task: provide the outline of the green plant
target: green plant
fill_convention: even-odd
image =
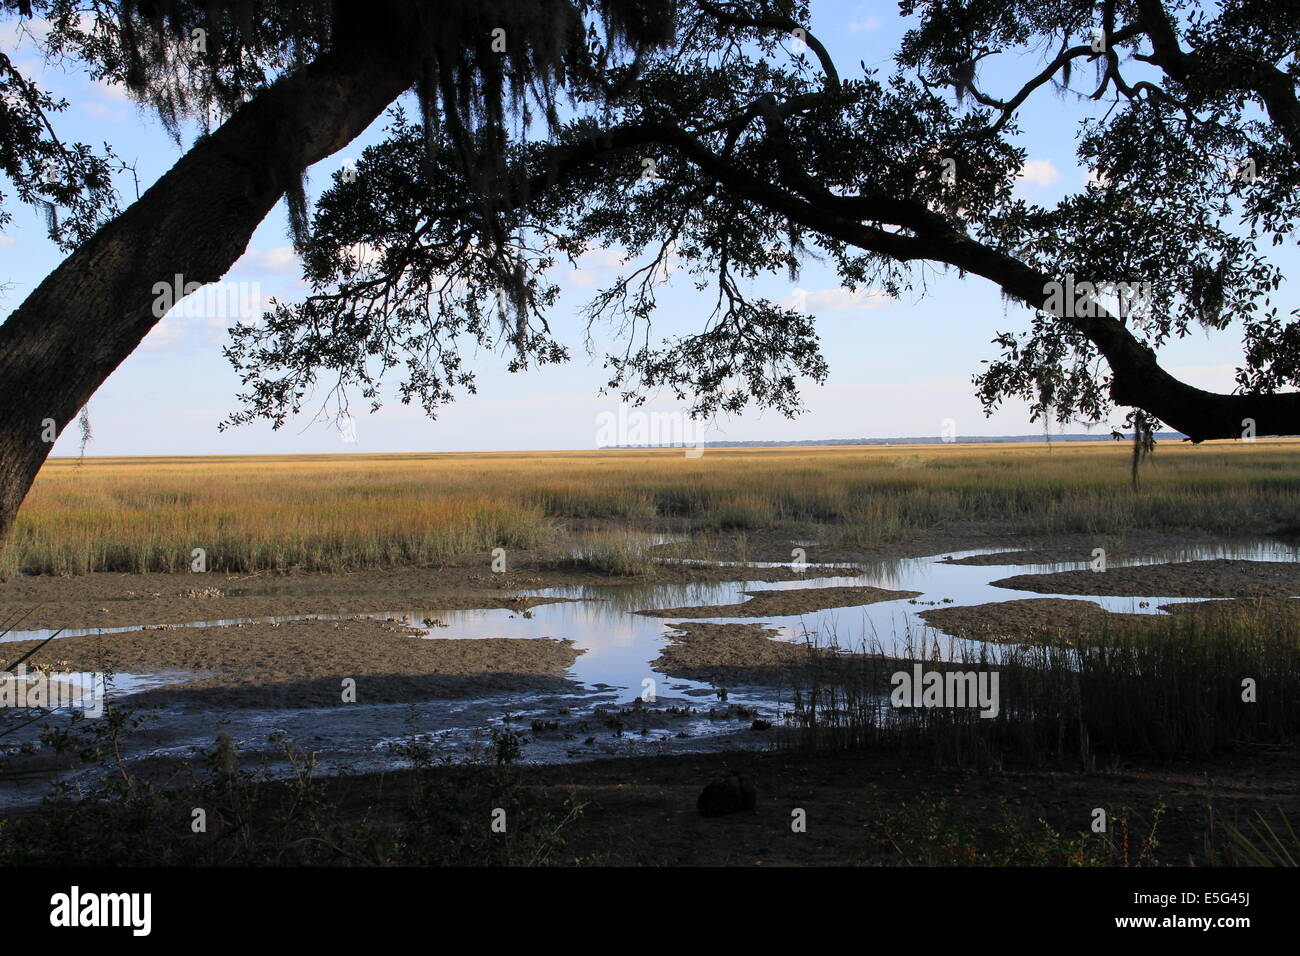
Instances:
[[[1248,832],[1230,824],[1225,824],[1224,829],[1231,843],[1230,857],[1235,865],[1256,866],[1275,866],[1296,867],[1300,858],[1300,837],[1285,814],[1279,812],[1279,822],[1276,827],[1268,821],[1262,812],[1256,811],[1256,819],[1250,822]]]
[[[882,840],[906,866],[1043,866],[1066,867],[1105,866],[1133,867],[1158,865],[1156,832],[1165,809],[1162,804],[1153,811],[1149,828],[1136,847],[1128,808],[1122,808],[1109,816],[1118,832],[1063,834],[1046,821],[1003,806],[1001,820],[982,833],[944,800],[922,800],[883,811],[879,825]]]

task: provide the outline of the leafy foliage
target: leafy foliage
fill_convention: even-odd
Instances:
[[[340,411],[353,390],[377,407],[386,373],[401,367],[398,395],[431,413],[475,384],[465,350],[505,351],[512,371],[569,358],[547,322],[559,294],[548,271],[597,247],[625,253],[625,269],[586,305],[589,347],[599,322],[612,327],[620,347],[605,357],[609,389],[634,402],[666,387],[703,416],[757,404],[796,414],[800,382],[827,375],[813,316],[752,295],[762,276],[796,276],[810,260],[830,263],[847,289],[922,294],[931,265],[983,276],[1029,313],[1021,328],[996,332],[996,354],[973,382],[988,411],[1011,397],[1029,400],[1034,418],[1099,422],[1118,404],[1141,410],[1151,428],[1173,406],[1155,357],[1169,343],[1201,329],[1242,333],[1238,391],[1268,396],[1300,385],[1300,319],[1274,302],[1283,279],[1267,248],[1289,242],[1300,203],[1298,21],[1290,5],[1228,0],[1211,9],[1191,0],[901,1],[910,25],[888,69],[843,73],[811,31],[808,3],[785,0],[689,0],[671,5],[634,0],[455,3],[433,15],[406,6],[242,1],[224,9],[176,0],[127,0],[84,16],[71,0],[31,4],[51,22],[48,51],[89,63],[97,77],[124,84],[176,131],[183,117],[233,110],[303,64],[324,62],[353,30],[400,27],[394,55],[419,58],[415,116],[394,107],[384,143],[366,152],[355,176],[337,176],[312,214],[301,186],[289,191],[290,224],[313,289],[302,303],[275,303],[262,321],[237,327],[227,354],[244,380],[243,406],[227,424],[265,416],[279,426],[323,385]],[[110,211],[105,160],[84,153],[64,192],[33,182],[38,160],[61,154],[41,118],[59,107],[15,86],[14,123],[0,137],[0,159],[24,200],[62,204],[73,243]],[[1078,160],[1094,172],[1089,183],[1051,206],[1028,201],[1014,190],[1027,159],[1017,123],[1023,105],[1048,90],[1078,106]],[[678,273],[710,297],[700,330],[660,342],[651,330],[664,280]],[[980,74],[990,62],[1014,57],[1040,61],[1016,89],[991,91]],[[1051,286],[1081,291],[1052,307]],[[195,45],[195,30],[224,42]]]
[[[1196,51],[1192,63],[1154,69],[1145,48],[1165,39],[1135,3],[902,3],[914,20],[888,77],[868,69],[845,80],[813,36],[801,50],[789,30],[809,20],[806,4],[696,2],[678,17],[676,38],[633,71],[614,67],[603,81],[572,88],[581,109],[556,135],[513,148],[507,162],[516,171],[488,216],[454,200],[475,187],[452,178],[418,187],[395,186],[418,134],[399,121],[356,183],[337,182],[322,200],[315,254],[327,258],[362,241],[407,251],[380,266],[389,279],[447,267],[446,237],[458,230],[515,238],[510,254],[458,260],[448,274],[473,293],[425,324],[491,344],[480,304],[498,287],[518,288],[513,365],[563,359],[564,350],[547,335],[544,314],[556,291],[542,278],[557,259],[604,247],[625,252],[627,269],[591,299],[586,319],[611,324],[626,350],[606,356],[611,388],[633,402],[664,386],[705,416],[757,404],[796,413],[799,379],[821,380],[827,372],[812,317],[749,295],[754,280],[764,274],[795,277],[812,258],[831,262],[847,289],[874,288],[892,296],[924,290],[925,262],[973,269],[1001,284],[1009,300],[1030,306],[1027,330],[998,333],[1000,356],[975,378],[977,393],[990,411],[1010,396],[1027,399],[1035,416],[1095,423],[1110,414],[1114,392],[1095,324],[1047,310],[1045,280],[1101,287],[1078,303],[1087,316],[1116,320],[1126,348],[1155,351],[1199,327],[1221,331],[1240,321],[1247,353],[1238,379],[1245,391],[1278,391],[1297,385],[1295,317],[1281,318],[1271,300],[1283,277],[1259,245],[1288,236],[1296,205],[1296,165],[1286,151],[1287,125],[1261,119],[1257,93],[1213,63],[1250,57],[1261,77],[1293,47],[1294,26],[1242,3],[1225,6],[1216,20],[1188,4],[1164,5],[1184,17],[1182,42]],[[1088,185],[1051,207],[1028,202],[1013,191],[1025,159],[1015,122],[1019,106],[1047,84],[1084,105],[1077,155],[1095,173]],[[295,347],[291,330],[313,327],[329,281],[345,296],[363,287],[337,268],[303,307],[282,312],[262,330],[240,329],[232,356],[254,385],[249,413],[277,416],[293,402],[264,378],[268,368],[291,370],[281,381],[307,381],[313,349]],[[714,300],[702,331],[656,344],[650,331],[662,282],[679,269]],[[1037,48],[1059,49],[1046,70],[1005,100],[980,90],[977,66],[987,58]],[[401,391],[431,407],[452,397],[446,384],[470,384],[456,357],[435,377],[413,367]],[[382,321],[369,309],[363,328],[403,327],[408,313],[395,307]],[[1078,60],[1095,66],[1096,81],[1076,90]],[[1118,282],[1142,291],[1130,301],[1106,293]],[[432,233],[443,236],[438,254],[419,246]],[[1089,44],[1096,29],[1110,38],[1099,54]],[[358,216],[365,228],[338,229],[344,216]],[[251,347],[271,336],[280,346],[261,353]],[[1267,175],[1238,175],[1250,160]]]

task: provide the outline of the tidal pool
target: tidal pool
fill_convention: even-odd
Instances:
[[[923,647],[926,654],[954,660],[978,647],[980,642],[950,637],[923,622],[918,613],[936,606],[971,605],[1029,597],[1089,600],[1115,612],[1160,613],[1158,605],[1203,600],[1195,597],[1058,595],[992,586],[990,582],[1012,575],[1087,569],[1091,558],[1046,564],[952,564],[951,560],[1013,551],[978,549],[851,566],[807,564],[806,577],[794,581],[590,586],[525,590],[522,595],[569,599],[523,611],[401,608],[364,617],[400,620],[420,632],[411,638],[568,638],[582,651],[568,672],[580,688],[574,693],[545,693],[397,704],[356,704],[326,708],[234,708],[223,711],[180,705],[159,707],[129,744],[130,757],[190,757],[198,748],[210,748],[219,729],[230,734],[244,754],[261,760],[269,774],[286,771],[279,735],[315,756],[322,771],[365,771],[400,765],[406,760],[395,748],[418,743],[451,760],[491,745],[492,732],[510,730],[525,740],[521,760],[548,762],[637,753],[711,749],[747,730],[751,711],[771,720],[790,706],[788,694],[772,688],[727,687],[727,704],[745,707],[740,716],[722,716],[717,687],[656,673],[652,666],[674,621],[633,613],[644,609],[744,603],[745,591],[868,586],[921,593],[918,597],[788,616],[692,618],[696,621],[758,623],[777,629],[782,640],[820,642],[907,658]],[[1296,561],[1300,554],[1294,546],[1255,540],[1158,552],[1108,563],[1112,567],[1225,558],[1258,561]],[[652,689],[656,708],[677,708],[669,719],[620,721],[609,716]],[[186,675],[131,675],[110,690],[120,698]],[[0,789],[0,803],[24,802],[45,792],[32,781]],[[242,623],[334,618],[340,616],[303,615],[291,617],[202,621],[167,628],[208,627]],[[55,639],[141,629],[136,627],[65,629]],[[44,639],[53,631],[32,630],[9,633],[2,641]],[[559,731],[530,732],[532,720],[563,724]]]

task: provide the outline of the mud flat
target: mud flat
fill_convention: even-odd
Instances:
[[[1221,617],[1236,618],[1252,615],[1260,615],[1269,619],[1285,617],[1293,619],[1300,616],[1300,600],[1292,598],[1257,597],[1173,603],[1161,605],[1161,609],[1174,615],[1196,615],[1211,618]]]
[[[655,617],[686,618],[741,617],[748,618],[790,616],[839,607],[853,607],[920,596],[921,592],[893,590],[867,586],[859,587],[838,587],[808,588],[792,590],[753,590],[744,592],[752,600],[734,604],[710,606],[696,606],[636,611],[642,615]]]
[[[59,626],[71,630],[41,650],[36,662],[55,670],[115,672],[126,709],[154,708],[132,757],[161,753],[178,760],[211,745],[216,726],[227,727],[243,753],[279,772],[268,731],[307,742],[329,772],[390,769],[405,760],[391,746],[415,741],[457,759],[501,735],[523,736],[523,760],[543,762],[650,753],[695,752],[762,742],[789,708],[792,687],[832,685],[888,694],[890,674],[920,652],[938,668],[964,666],[963,638],[1008,644],[1070,640],[1137,618],[1168,622],[1164,587],[1143,580],[1137,594],[1149,600],[1146,615],[1121,614],[1137,602],[1098,595],[1099,586],[1137,575],[1186,574],[1186,569],[1235,568],[1226,588],[1238,597],[1241,577],[1274,582],[1296,572],[1271,541],[1134,554],[1132,560],[1183,561],[1191,564],[1076,572],[1089,601],[993,588],[990,580],[1017,571],[1086,566],[1091,546],[1112,546],[1105,538],[1063,536],[1057,544],[1024,537],[1008,556],[938,549],[933,539],[911,542],[917,557],[853,562],[848,568],[646,563],[638,575],[598,574],[561,556],[537,553],[497,575],[471,554],[451,566],[351,573],[99,574],[77,578],[23,577],[0,583],[0,609],[35,609],[0,645],[1,667]],[[928,625],[955,635],[951,640],[916,646]],[[1188,589],[1197,600],[1214,596],[1195,574]],[[1005,566],[1059,555],[1062,563],[1043,567]],[[356,706],[343,702],[343,681],[356,680]],[[656,696],[636,702],[649,677]],[[825,557],[808,541],[808,561]],[[1259,596],[1227,604],[1281,600]],[[1030,581],[1063,577],[1033,574]]]
[[[1086,570],[1012,576],[991,582],[994,586],[1043,593],[1120,596],[1216,597],[1270,596],[1285,597],[1300,595],[1300,562],[1280,562],[1215,559],[1178,563],[1115,567],[1102,572]]]
[[[1019,550],[1015,551],[1000,551],[991,553],[967,556],[962,558],[946,558],[944,563],[953,565],[986,567],[992,566],[1048,564],[1061,560],[1061,556],[1037,550]]]
[[[624,578],[567,567],[525,567],[521,557],[520,568],[496,575],[482,565],[341,572],[266,572],[251,574],[98,573],[76,576],[23,576],[0,582],[0,620],[23,616],[15,628],[84,628],[221,621],[307,614],[366,614],[413,607],[446,610],[506,609],[521,610],[566,599],[521,595],[517,592],[541,589],[645,582],[645,578]],[[786,581],[800,579],[801,574],[786,568],[755,569],[668,564],[655,566],[651,581],[656,584],[725,582],[737,580]]]
[[[660,655],[652,664],[654,669],[669,676],[729,686],[786,686],[815,676],[831,680],[887,663],[887,659],[881,656],[842,652],[836,648],[779,640],[779,631],[759,624],[719,623],[698,622],[675,625]]]
[[[313,707],[342,704],[342,680],[355,679],[357,703],[388,703],[435,698],[467,697],[509,691],[575,691],[577,686],[563,675],[581,652],[569,641],[538,638],[429,639],[393,621],[364,620],[308,620],[201,628],[152,629],[57,639],[37,652],[27,663],[61,670],[176,674],[176,682],[135,696],[140,703],[186,703],[240,707]],[[16,658],[34,645],[33,641],[5,644],[5,654]]]
[[[919,613],[927,624],[955,637],[1004,644],[1055,642],[1072,643],[1075,635],[1085,631],[1094,633],[1103,628],[1134,627],[1152,623],[1152,616],[1109,612],[1092,601],[1055,598],[1038,598],[931,609]]]

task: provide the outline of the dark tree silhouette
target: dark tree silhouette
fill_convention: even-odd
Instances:
[[[798,405],[797,380],[826,374],[812,318],[746,295],[747,280],[765,271],[795,274],[810,251],[832,260],[846,286],[921,291],[924,264],[941,264],[994,282],[1010,302],[1028,306],[1028,331],[997,333],[998,356],[974,380],[988,410],[1012,395],[1029,400],[1035,417],[1099,422],[1120,405],[1137,434],[1165,423],[1198,440],[1300,432],[1300,326],[1270,302],[1283,277],[1263,248],[1290,241],[1297,210],[1297,22],[1292,5],[1230,1],[1211,14],[1190,3],[903,2],[904,12],[917,15],[890,76],[845,77],[806,24],[806,7],[779,2],[700,2],[682,9],[676,41],[643,63],[635,81],[599,115],[570,121],[552,143],[519,145],[510,161],[531,170],[506,200],[514,274],[525,275],[530,325],[520,321],[510,339],[519,351],[550,361],[564,356],[544,320],[555,290],[544,278],[555,259],[601,245],[628,249],[633,264],[589,304],[589,318],[615,321],[629,349],[608,359],[611,387],[633,398],[666,386],[704,415],[756,402],[792,412]],[[455,346],[458,335],[481,342],[496,279],[466,243],[479,229],[450,166],[412,173],[421,130],[397,115],[388,143],[367,152],[357,181],[339,182],[323,197],[310,245],[315,294],[235,333],[229,355],[249,387],[234,423],[265,415],[280,424],[325,375],[342,392],[355,385],[375,402],[383,372],[404,363],[403,400],[419,399],[430,413],[472,380]],[[1049,209],[1018,199],[1011,191],[1026,156],[1013,137],[1018,108],[1052,89],[1097,110],[1081,124],[1078,152],[1095,180]],[[1245,358],[1234,394],[1213,394],[1176,379],[1157,363],[1161,346],[1200,327],[1222,331],[1235,319],[1243,326]],[[658,275],[670,258],[715,292],[714,307],[702,332],[657,345],[649,334]],[[982,89],[978,66],[991,57],[1046,45],[1045,65],[1019,88],[999,96]],[[360,246],[383,252],[363,264],[355,254]],[[1078,63],[1095,74],[1081,87]]]
[[[448,154],[465,173],[461,185],[483,213],[484,241],[492,242],[492,196],[503,188],[505,147],[512,122],[522,127],[557,122],[555,96],[562,83],[589,87],[617,59],[671,34],[671,6],[643,0],[529,0],[448,0],[435,4],[382,0],[210,3],[156,0],[81,3],[70,0],[4,0],[4,13],[22,25],[40,17],[50,29],[42,40],[49,56],[81,65],[98,78],[123,83],[133,96],[156,109],[178,138],[185,119],[228,114],[133,204],[118,212],[110,177],[116,157],[59,141],[52,118],[62,107],[0,56],[0,166],[20,198],[46,208],[52,237],[71,253],[0,326],[0,541],[7,534],[29,485],[51,449],[49,421],[60,433],[99,386],[155,325],[153,285],[178,274],[201,285],[219,280],[242,254],[254,230],[281,197],[288,196],[294,234],[301,240],[306,222],[302,176],[311,165],[343,148],[407,90],[418,92],[425,140],[456,143]]]
[[[232,424],[267,416],[278,426],[326,379],[341,404],[351,389],[378,405],[384,374],[401,367],[400,397],[430,412],[474,383],[459,346],[508,345],[515,369],[568,356],[546,322],[556,294],[546,269],[595,245],[627,249],[633,264],[589,304],[589,319],[620,322],[627,351],[608,357],[610,388],[633,398],[666,385],[704,414],[756,402],[790,412],[798,406],[798,380],[826,375],[812,317],[748,295],[749,280],[766,271],[795,275],[810,253],[832,261],[846,286],[921,291],[927,263],[986,278],[1027,309],[1027,331],[996,333],[997,355],[974,382],[987,408],[1019,395],[1041,416],[1099,421],[1120,405],[1146,429],[1159,420],[1198,440],[1300,432],[1300,325],[1270,301],[1283,280],[1265,247],[1290,242],[1297,212],[1300,24],[1294,3],[1226,1],[1208,9],[1185,0],[900,2],[913,21],[887,77],[864,67],[845,75],[810,30],[807,4],[788,0],[625,2],[251,3],[213,14],[205,4],[124,2],[98,5],[89,21],[67,1],[30,5],[53,22],[49,48],[124,83],[172,124],[215,107],[231,115],[131,206],[118,214],[108,197],[115,156],[57,144],[46,120],[54,109],[6,63],[0,161],[22,200],[48,203],[52,234],[73,251],[0,329],[0,534],[5,531],[47,452],[41,420],[65,424],[154,324],[151,288],[161,277],[213,282],[231,266],[268,210],[284,195],[313,294],[236,328],[227,352],[246,385]],[[1012,189],[1026,156],[1015,140],[1019,108],[1052,90],[1093,109],[1079,127],[1078,152],[1096,180],[1049,209],[1017,198]],[[1245,354],[1234,395],[1213,394],[1177,380],[1157,363],[1161,346],[1200,327],[1219,330],[1241,322]],[[658,277],[673,262],[713,292],[714,308],[701,332],[660,344],[649,337]],[[419,116],[392,110],[386,142],[365,152],[354,176],[337,177],[310,215],[301,189],[304,170],[350,141],[407,90],[418,92]],[[1008,92],[985,89],[982,63],[1044,48],[1042,67]],[[68,169],[54,185],[39,178],[50,157]],[[194,55],[193,30],[225,38]],[[496,28],[505,30],[505,51],[492,48]]]

